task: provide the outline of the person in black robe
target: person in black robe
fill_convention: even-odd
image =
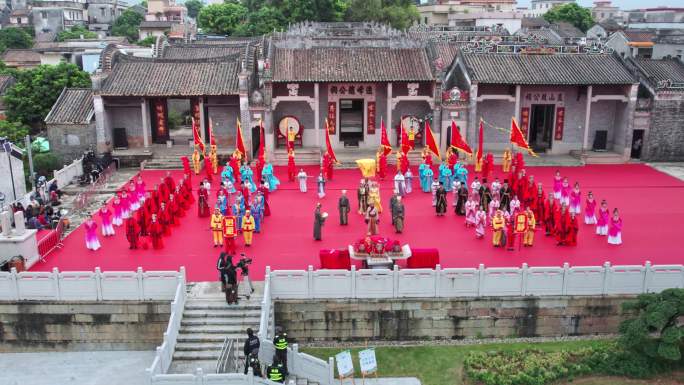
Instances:
[[[455,213],[460,216],[464,216],[465,214],[465,203],[467,202],[468,196],[468,190],[465,184],[461,184],[457,192],[457,202],[455,208]]]
[[[503,185],[501,188],[500,193],[501,197],[500,202],[500,207],[503,211],[510,212],[510,203],[512,195],[512,190],[508,183],[508,179],[504,179]]]
[[[446,191],[444,187],[443,182],[439,182],[439,185],[437,189],[435,194],[436,200],[436,205],[435,205],[437,216],[443,216],[446,212],[447,208],[447,204]]]
[[[392,208],[392,220],[396,233],[402,233],[404,228],[405,208],[403,204],[400,195],[396,200],[395,204]]]
[[[480,207],[487,211],[490,203],[492,199],[491,191],[487,183],[487,179],[483,179],[479,192],[480,198]]]
[[[338,201],[338,208],[340,220],[340,225],[348,225],[348,215],[350,211],[350,203],[348,198],[346,194],[347,192],[346,190],[342,190],[342,194]]]
[[[314,222],[314,227],[313,231],[314,237],[315,240],[320,241],[322,237],[322,227],[325,221],[325,216],[321,211],[321,203],[317,203],[315,211]]]

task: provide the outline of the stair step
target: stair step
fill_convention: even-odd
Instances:
[[[231,334],[244,335],[247,327],[258,328],[258,324],[245,324],[243,325],[185,325],[181,326],[180,332],[190,334],[197,333],[225,334],[223,335]]]
[[[216,360],[174,360],[171,365],[168,373],[173,374],[186,373],[184,374],[193,373],[199,367],[203,369],[204,373],[215,373],[216,367]]]
[[[173,360],[197,361],[198,360],[218,360],[221,351],[220,348],[218,350],[206,351],[175,351],[173,355]]]
[[[236,315],[235,317],[210,317],[198,318],[200,317],[185,318],[185,316],[181,322],[181,325],[194,325],[192,326],[201,325],[238,325],[242,326],[259,325],[260,319],[259,317],[240,317]]]
[[[207,333],[198,332],[192,333],[179,333],[177,340],[178,342],[199,343],[223,343],[225,337],[234,338],[238,338],[244,336],[244,332],[241,331],[240,333],[225,333],[221,334]]]
[[[180,342],[176,344],[176,352],[181,351],[204,351],[221,350],[224,342],[218,343],[200,342],[196,343],[190,342]]]
[[[224,302],[216,301],[214,302],[205,301],[201,302],[189,302],[185,304],[185,309],[192,310],[225,310],[229,311],[242,312],[252,310],[260,310],[262,306],[258,303],[254,303],[233,305],[228,305]]]
[[[236,312],[232,310],[213,310],[215,309],[207,310],[202,308],[194,309],[188,309],[187,306],[183,314],[183,318],[189,317],[190,318],[195,318],[216,317],[220,318],[229,317],[260,317],[260,310],[247,310],[243,312]]]

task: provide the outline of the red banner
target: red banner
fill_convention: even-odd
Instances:
[[[521,111],[520,128],[522,132],[524,137],[527,138],[528,134],[528,130],[530,118],[530,108],[528,107],[523,107]]]
[[[327,111],[328,111],[327,117],[328,123],[328,133],[334,135],[336,131],[337,114],[336,113],[337,107],[337,103],[335,102],[328,102],[328,107]]]
[[[157,141],[164,142],[169,138],[168,126],[167,121],[167,105],[165,99],[155,99],[154,108],[157,126],[156,129],[156,135]]]
[[[376,129],[375,125],[376,117],[376,104],[374,101],[370,101],[368,102],[367,103],[367,134],[374,134]]]
[[[565,111],[564,107],[557,107],[556,112],[556,121],[554,139],[557,140],[562,140],[563,136],[564,123],[565,119]]]

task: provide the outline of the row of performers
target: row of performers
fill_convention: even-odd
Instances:
[[[218,160],[211,160],[215,157],[206,157],[204,170],[206,174],[205,179],[212,184],[214,175],[220,175],[221,182],[226,184],[226,188],[233,188],[230,186],[241,186],[247,182],[251,187],[252,191],[256,190],[255,178],[266,182],[270,191],[276,191],[280,182],[274,174],[273,165],[259,158],[256,163],[256,173],[252,170],[250,162],[244,160],[240,152],[236,150],[232,154],[230,159],[219,173],[218,166]],[[199,151],[196,149],[192,156],[193,164],[193,169],[190,168],[190,160],[186,157],[181,157],[185,175],[190,175],[192,171],[196,175],[200,174],[201,166],[199,159]],[[292,158],[295,154],[292,150]]]
[[[97,212],[102,224],[101,229],[102,235],[106,237],[115,235],[114,225],[118,227],[125,224],[125,233],[131,249],[136,249],[141,246],[141,237],[149,237],[154,249],[163,249],[163,236],[171,235],[171,228],[180,225],[180,220],[191,207],[194,202],[189,176],[185,175],[178,185],[169,172],[151,191],[146,191],[145,183],[140,176],[126,188],[116,194],[112,201],[111,208],[106,204]],[[97,224],[91,214],[84,224],[86,232],[86,247],[91,250],[99,250],[100,244],[97,233]]]

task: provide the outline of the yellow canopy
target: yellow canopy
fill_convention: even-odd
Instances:
[[[366,178],[370,178],[375,176],[376,170],[376,159],[359,159],[355,161],[359,168],[362,174]]]

